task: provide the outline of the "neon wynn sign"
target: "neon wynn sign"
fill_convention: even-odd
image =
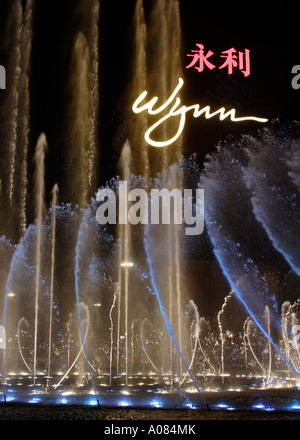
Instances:
[[[184,83],[183,79],[179,78],[178,84],[173,92],[166,102],[157,108],[153,108],[158,101],[159,97],[154,97],[148,102],[142,105],[141,104],[149,92],[145,91],[137,98],[132,107],[133,112],[137,114],[147,110],[149,115],[156,115],[161,113],[170,106],[172,106],[167,114],[160,119],[147,130],[144,137],[148,144],[154,147],[162,148],[172,144],[179,138],[183,131],[185,124],[187,111],[193,111],[193,117],[198,118],[203,114],[207,120],[218,115],[221,121],[229,117],[232,122],[240,122],[250,120],[261,123],[265,123],[269,120],[265,118],[259,118],[254,116],[238,117],[235,116],[237,110],[233,109],[228,111],[223,107],[211,113],[210,105],[201,109],[199,104],[188,106],[182,105],[180,108],[181,100],[177,95]],[[153,140],[152,135],[156,128],[169,119],[178,116],[180,116],[178,129],[176,134],[172,138],[163,141]]]

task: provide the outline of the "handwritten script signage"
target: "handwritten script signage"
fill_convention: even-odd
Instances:
[[[183,79],[179,78],[177,86],[170,96],[162,105],[155,107],[160,98],[154,97],[149,101],[144,104],[142,104],[148,94],[147,91],[142,92],[140,96],[137,98],[132,107],[133,112],[137,114],[146,111],[150,115],[159,115],[167,109],[169,109],[168,113],[163,116],[146,131],[144,137],[147,143],[152,146],[160,148],[168,146],[175,142],[180,136],[184,130],[186,119],[186,115],[188,112],[192,112],[193,117],[197,118],[203,115],[208,119],[219,116],[220,121],[222,121],[229,117],[232,122],[253,121],[260,123],[266,123],[269,119],[252,116],[236,117],[236,109],[227,110],[223,107],[215,111],[211,112],[210,106],[206,106],[201,109],[199,104],[195,104],[190,106],[181,105],[181,99],[177,96],[184,83]],[[166,140],[155,140],[152,136],[156,129],[167,121],[167,120],[174,118],[178,118],[178,130],[174,136]]]

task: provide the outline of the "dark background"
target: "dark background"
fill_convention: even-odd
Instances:
[[[198,42],[204,44],[206,50],[212,50],[216,55],[232,47],[243,52],[247,47],[251,52],[251,75],[245,78],[237,68],[230,77],[225,69],[199,72],[192,68],[184,71],[184,92],[187,106],[198,103],[202,106],[209,105],[216,109],[223,106],[227,109],[237,108],[237,116],[252,115],[281,120],[300,120],[299,101],[300,90],[293,90],[291,68],[300,62],[297,10],[285,3],[262,7],[253,3],[243,3],[238,6],[226,4],[221,10],[219,4],[205,5],[202,1],[180,0],[180,7],[182,30],[182,53],[184,67],[191,61],[187,56]],[[39,134],[45,132],[50,146],[48,158],[47,176],[49,188],[62,177],[63,152],[61,146],[64,141],[65,101],[65,90],[68,77],[71,51],[78,25],[75,12],[79,0],[36,0],[34,19],[31,82],[31,138],[32,152]],[[102,0],[100,4],[99,43],[100,79],[100,105],[99,132],[101,151],[99,162],[99,186],[115,175],[118,152],[113,148],[114,138],[122,117],[119,107],[125,90],[132,78],[133,29],[132,22],[136,0]],[[244,132],[255,132],[260,126],[255,123],[231,124],[188,117],[185,132],[185,154],[196,152],[202,156],[214,150],[216,143],[230,136],[237,136]],[[5,66],[9,55],[5,50],[3,41],[9,0],[0,0],[1,62]],[[151,11],[152,0],[144,0],[146,22]],[[3,96],[10,90],[1,92]]]

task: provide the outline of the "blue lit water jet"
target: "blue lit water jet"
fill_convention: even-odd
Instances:
[[[249,160],[248,166],[244,168],[244,179],[251,194],[251,201],[256,219],[262,224],[274,246],[285,258],[296,273],[300,276],[299,229],[299,210],[300,206],[299,197],[299,188],[295,179],[296,166],[300,163],[291,159],[298,156],[300,149],[300,139],[299,128],[296,124],[292,129],[295,133],[286,135],[287,129],[282,133],[264,131],[261,136],[253,140],[246,138],[245,147]]]
[[[148,226],[145,229],[144,241],[146,254],[147,256],[147,260],[149,267],[149,271],[154,292],[158,302],[160,311],[162,315],[166,328],[173,342],[176,349],[179,354],[183,364],[188,373],[191,378],[196,389],[201,397],[204,404],[208,408],[207,404],[192,374],[189,369],[187,364],[181,352],[175,337],[173,330],[171,326],[163,304],[161,298],[159,291],[156,284],[156,279],[153,266],[151,249],[154,244],[151,244],[151,240]]]
[[[245,186],[244,175],[254,172],[251,163],[247,169],[248,162],[245,150],[249,155],[250,143],[255,145],[255,141],[250,141],[246,137],[246,141],[242,139],[240,143],[233,145],[219,146],[217,154],[208,157],[201,180],[201,184],[205,190],[207,203],[206,208],[206,221],[208,232],[214,248],[214,252],[224,273],[231,287],[249,315],[264,335],[284,360],[299,377],[299,373],[291,364],[275,342],[270,338],[268,329],[261,318],[261,311],[268,307],[272,324],[280,329],[280,320],[278,316],[278,307],[275,297],[269,286],[266,276],[259,271],[258,262],[259,252],[255,246],[257,242],[272,254],[268,238],[263,232],[255,216],[256,211],[252,212],[251,194]],[[246,236],[245,231],[251,231],[251,235]]]

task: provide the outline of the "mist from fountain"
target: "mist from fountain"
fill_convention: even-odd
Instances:
[[[29,81],[31,65],[32,33],[32,25],[34,6],[34,0],[27,1],[23,12],[22,0],[11,0],[9,7],[9,19],[5,35],[6,45],[10,54],[7,71],[8,81],[8,88],[10,92],[5,99],[3,114],[6,120],[5,127],[1,134],[7,145],[5,155],[7,158],[7,164],[1,170],[1,178],[5,183],[5,193],[3,201],[9,208],[11,214],[16,220],[16,225],[3,223],[2,227],[9,235],[15,239],[25,232],[27,221],[26,206],[27,202],[28,180],[28,172],[27,168],[29,141],[30,125],[30,98]]]
[[[134,15],[133,25],[135,33],[134,36],[134,49],[132,70],[134,75],[131,86],[130,98],[132,101],[135,99],[136,91],[147,89],[147,57],[146,53],[147,39],[147,28],[146,24],[143,4],[143,0],[137,0]],[[135,159],[131,171],[136,174],[143,174],[144,176],[148,176],[150,171],[149,167],[148,148],[143,135],[147,129],[147,117],[144,113],[136,122],[129,118],[130,142],[130,146],[133,152]]]
[[[299,127],[296,125],[287,136],[284,130],[272,132],[264,131],[261,136],[254,140],[249,140],[249,147],[245,146],[249,159],[249,165],[245,171],[244,179],[251,193],[251,200],[254,214],[266,231],[274,246],[286,259],[294,271],[299,275],[300,269],[299,236],[298,230],[299,218],[299,189],[295,183],[291,176],[295,176],[297,165],[291,158],[299,152]]]
[[[7,110],[11,117],[9,118],[7,130],[8,130],[9,146],[8,162],[9,164],[8,189],[8,199],[11,205],[13,204],[13,194],[15,190],[14,186],[15,174],[15,168],[17,148],[18,126],[19,98],[19,89],[20,75],[22,70],[21,65],[21,42],[23,26],[23,14],[22,5],[20,0],[14,0],[11,2],[12,14],[11,26],[7,31],[11,35],[13,40],[12,47],[12,54],[8,68],[8,72],[9,76],[12,80],[11,91],[7,105],[8,109]],[[10,72],[14,72],[11,75]]]
[[[147,60],[151,68],[147,76],[148,89],[150,96],[159,96],[164,103],[176,86],[178,81],[178,78],[182,76],[182,40],[179,1],[155,0],[153,6],[147,27],[148,45]],[[154,149],[149,150],[149,160],[151,163],[152,176],[156,172],[160,172],[166,169],[180,158],[183,152],[183,140],[181,136],[170,148]],[[168,123],[164,124],[161,130],[160,138],[167,139],[176,132],[176,124],[172,121],[168,121]]]
[[[300,366],[299,362],[300,358],[300,353],[298,345],[291,347],[290,339],[290,335],[295,336],[293,329],[297,328],[299,321],[297,310],[299,307],[299,299],[293,303],[292,305],[290,301],[285,301],[282,305],[282,335],[283,345],[285,352],[286,357],[295,369],[299,370]],[[288,366],[288,370],[290,373],[290,369]]]
[[[295,373],[299,375],[297,371],[288,361],[270,334],[268,326],[261,316],[261,311],[268,307],[271,324],[280,330],[280,319],[278,315],[278,306],[275,294],[271,290],[271,284],[266,273],[261,270],[265,261],[277,259],[272,244],[279,250],[291,265],[291,255],[297,255],[296,236],[292,244],[291,238],[298,218],[295,209],[297,198],[294,191],[292,192],[286,165],[282,159],[283,151],[289,151],[288,147],[296,144],[289,132],[285,131],[285,138],[281,132],[282,143],[278,142],[278,134],[266,132],[256,139],[245,136],[235,145],[219,145],[217,154],[208,156],[201,182],[209,202],[206,206],[206,218],[208,231],[214,247],[214,252],[231,287],[255,323],[281,356],[293,369]],[[252,231],[247,237],[245,231]],[[275,152],[275,145],[279,148]],[[230,206],[236,207],[233,211]]]
[[[68,159],[68,165],[76,170],[73,175],[73,179],[77,179],[70,184],[73,186],[78,186],[82,189],[78,195],[81,198],[78,200],[80,207],[85,207],[88,199],[88,195],[90,191],[91,172],[89,168],[86,146],[88,143],[88,138],[90,129],[89,88],[88,80],[89,68],[89,51],[87,41],[84,35],[80,32],[77,37],[74,47],[71,67],[72,73],[70,84],[70,88],[73,94],[71,105],[74,113],[71,118],[71,133],[69,138],[72,146]]]
[[[27,203],[28,181],[28,172],[27,168],[28,160],[29,136],[30,128],[30,101],[29,78],[30,74],[32,42],[32,33],[34,4],[34,0],[28,0],[26,4],[24,22],[22,33],[21,58],[21,73],[19,87],[19,100],[21,107],[19,110],[20,120],[18,129],[20,133],[18,143],[20,150],[21,165],[20,170],[21,177],[20,188],[20,228],[21,234],[25,232],[27,224],[26,207]]]
[[[68,196],[74,203],[78,203],[80,207],[86,208],[97,187],[97,172],[96,172],[99,148],[98,133],[99,91],[99,37],[98,26],[100,9],[98,0],[88,0],[89,5],[81,0],[77,11],[81,22],[81,28],[76,35],[71,59],[68,86],[67,126],[68,144],[68,153],[65,167],[69,183],[67,190]],[[82,188],[79,192],[74,188]]]

